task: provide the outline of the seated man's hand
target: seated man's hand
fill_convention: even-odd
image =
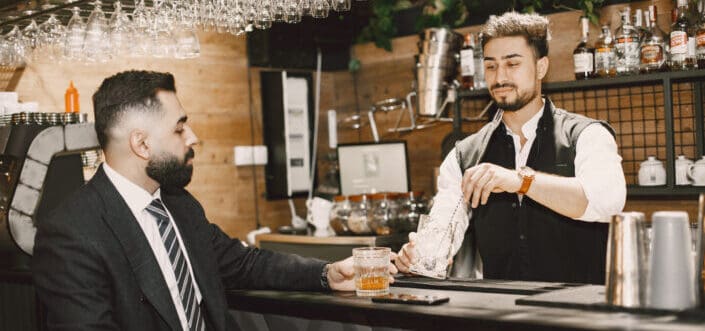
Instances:
[[[470,202],[473,209],[476,208],[481,204],[485,206],[491,193],[510,192],[515,192],[519,190],[521,186],[521,181],[516,171],[493,164],[489,163],[481,163],[466,170],[463,176],[461,188],[466,202]]]
[[[416,262],[416,259],[414,251],[414,244],[416,237],[416,233],[412,231],[409,235],[409,242],[403,245],[401,249],[398,254],[395,264],[398,270],[403,273],[409,273],[410,266]]]
[[[329,265],[327,277],[330,288],[335,291],[354,291],[355,287],[354,278],[355,274],[353,258],[352,256]],[[394,282],[394,276],[398,271],[394,264],[398,255],[392,252],[390,258],[389,270],[390,274],[389,279],[390,284]]]

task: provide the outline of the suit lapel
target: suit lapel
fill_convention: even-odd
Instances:
[[[210,259],[201,242],[209,239],[200,237],[194,224],[198,224],[202,221],[187,218],[195,218],[194,211],[190,211],[185,207],[186,201],[182,200],[180,196],[170,195],[162,189],[162,198],[168,210],[169,210],[180,233],[193,270],[194,276],[199,287],[202,297],[202,303],[206,308],[209,320],[213,322],[215,329],[225,329],[224,312],[220,313],[227,303],[221,302],[222,290],[217,286],[219,279],[206,270],[217,270],[217,268],[208,268],[207,264]]]
[[[181,326],[178,316],[165,281],[152,250],[143,232],[131,211],[112,183],[108,179],[101,166],[92,181],[102,197],[106,208],[103,220],[108,225],[123,248],[125,254],[132,268],[140,288],[146,298],[173,330],[180,330]]]

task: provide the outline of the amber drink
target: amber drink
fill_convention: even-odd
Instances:
[[[389,279],[390,275],[389,270],[391,249],[386,247],[362,247],[353,249],[353,259],[355,274],[356,295],[361,296],[373,296],[389,294]]]

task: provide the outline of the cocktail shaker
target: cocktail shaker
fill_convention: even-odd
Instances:
[[[639,212],[623,212],[612,217],[609,230],[607,252],[606,279],[606,300],[608,304],[625,307],[640,307],[645,306],[648,295],[648,244],[646,238],[646,223],[644,214]]]

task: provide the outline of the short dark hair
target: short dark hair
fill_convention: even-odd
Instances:
[[[95,120],[95,128],[100,146],[105,149],[108,143],[108,131],[118,123],[121,115],[128,111],[154,112],[161,111],[161,103],[157,97],[158,91],[167,91],[176,92],[173,74],[148,71],[125,71],[106,78],[93,96],[93,101]]]
[[[548,26],[549,22],[546,18],[537,14],[522,14],[515,12],[508,12],[500,16],[491,17],[484,26],[481,33],[482,37],[482,48],[491,40],[495,38],[517,36],[523,36],[532,49],[537,60],[548,55],[548,41],[550,37]]]

